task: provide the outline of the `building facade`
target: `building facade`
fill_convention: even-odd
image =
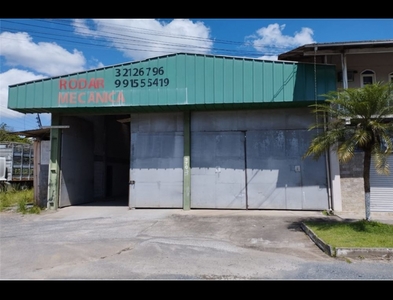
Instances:
[[[369,41],[334,43],[321,43],[304,45],[288,52],[279,55],[278,59],[283,60],[313,63],[311,62],[332,64],[336,66],[336,73],[337,89],[354,88],[360,88],[367,84],[379,82],[393,82],[393,40],[383,40],[381,41]],[[362,169],[363,157],[363,153],[356,153],[354,158],[351,162],[339,165],[339,178],[336,182],[337,187],[334,191],[334,197],[341,198],[343,211],[364,211],[364,194]],[[393,171],[387,176],[377,174],[372,164],[370,176],[371,192],[371,212],[393,212]],[[393,167],[393,155],[389,161],[389,165]]]
[[[341,210],[341,202],[333,200],[331,181],[337,176],[327,164],[329,154],[317,161],[302,157],[315,132],[307,130],[315,118],[308,105],[325,100],[321,95],[336,88],[336,71],[334,65],[259,60],[233,57],[180,53],[14,85],[9,88],[9,108],[24,113],[52,113],[47,203],[49,209],[101,200],[124,198],[126,205],[132,208],[234,209]]]

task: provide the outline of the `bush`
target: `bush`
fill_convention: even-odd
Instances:
[[[34,204],[34,188],[26,188],[23,186],[6,183],[0,187],[0,211],[11,210],[12,208],[16,208],[16,211],[23,214],[28,213],[33,213],[37,214],[41,212],[41,208]]]

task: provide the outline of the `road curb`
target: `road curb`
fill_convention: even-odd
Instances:
[[[376,259],[389,260],[393,259],[393,248],[353,248],[349,247],[345,248],[346,247],[335,248],[326,243],[321,239],[308,227],[303,223],[301,223],[301,228],[310,238],[323,252],[332,257],[338,257],[361,258],[369,258]]]
[[[391,248],[336,248],[335,252],[335,256],[338,257],[364,258],[369,258],[378,259],[389,260],[393,259],[393,249]]]
[[[333,257],[336,255],[334,250],[333,247],[332,247],[326,243],[321,239],[308,227],[302,222],[301,225],[300,223],[302,229],[310,238],[320,249],[328,255]]]

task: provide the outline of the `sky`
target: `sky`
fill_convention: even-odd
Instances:
[[[103,19],[20,19],[2,18],[0,22],[0,124],[5,124],[10,131],[19,131],[36,129],[40,126],[50,126],[50,114],[24,114],[8,109],[8,86],[19,83],[78,72],[180,52],[245,57],[258,59],[277,60],[278,55],[306,44],[382,40],[393,39],[393,19],[275,19],[212,19],[111,19],[107,18]]]

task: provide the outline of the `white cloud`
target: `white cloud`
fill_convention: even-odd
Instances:
[[[258,57],[258,59],[265,60],[277,60],[278,58],[278,56],[276,55],[267,56],[269,55],[263,55],[265,56]]]
[[[0,35],[0,54],[4,59],[4,65],[14,67],[0,74],[0,122],[7,118],[11,122],[18,119],[26,118],[26,115],[7,108],[8,102],[8,86],[14,84],[30,81],[47,77],[57,76],[82,71],[86,69],[86,60],[82,52],[75,49],[71,52],[60,46],[55,43],[51,43],[43,42],[35,43],[30,35],[25,32],[12,33],[3,31]],[[40,114],[43,124],[50,122],[50,114]],[[95,68],[104,67],[101,62],[94,60],[95,65],[90,68]],[[17,69],[16,67],[21,68],[25,68],[26,70]]]
[[[295,32],[293,36],[283,35],[286,24],[280,25],[276,23],[267,26],[268,27],[263,27],[257,30],[256,34],[246,37],[246,43],[254,47],[258,51],[265,53],[264,57],[277,57],[278,54],[303,45],[313,43],[315,42],[312,37],[313,35],[313,30],[306,27],[302,28],[300,32]]]
[[[99,62],[97,62],[96,66],[92,68],[101,68],[106,66],[102,63],[100,62]]]
[[[0,74],[0,123],[6,123],[10,127],[12,131],[24,130],[29,129],[36,128],[37,124],[36,118],[36,114],[25,114],[14,111],[7,108],[8,104],[8,91],[10,85],[31,81],[40,79],[48,77],[41,74],[37,75],[31,72],[14,68]],[[51,114],[40,114],[41,123],[44,126],[50,125],[51,119]]]
[[[78,19],[73,22],[76,33],[87,37],[98,39],[103,39],[111,43],[112,46],[123,53],[125,57],[131,58],[135,60],[140,60],[152,57],[180,52],[187,52],[205,54],[210,53],[213,43],[210,37],[210,29],[205,26],[203,22],[195,22],[185,19],[175,19],[169,22],[161,22],[155,19],[93,19],[93,23],[89,20],[82,20]]]
[[[40,79],[47,77],[43,75],[36,75],[31,72],[26,71],[17,69],[11,69],[3,73],[0,73],[0,118],[10,118],[8,117],[16,118],[21,118],[25,116],[24,114],[11,110],[7,108],[8,102],[8,89],[9,85]]]
[[[72,53],[63,48],[55,43],[50,43],[44,42],[34,43],[32,38],[28,33],[24,32],[13,33],[7,32],[2,32],[0,35],[1,46],[0,51],[0,55],[5,58],[6,65],[13,67],[24,67],[37,72],[51,76],[57,76],[76,72],[83,71],[86,61],[82,53],[74,48]]]

